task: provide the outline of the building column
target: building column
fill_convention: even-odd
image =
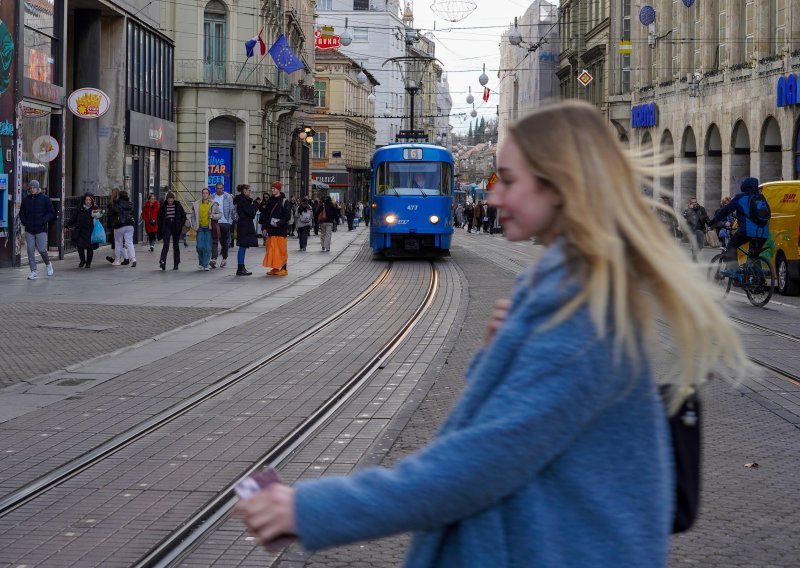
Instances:
[[[100,88],[101,18],[101,10],[76,10],[74,16],[74,29],[80,32],[74,34],[75,49],[74,60],[74,89],[85,87]],[[99,162],[99,120],[82,119],[76,118],[73,122],[73,190],[77,195],[89,191],[96,193],[99,188]]]

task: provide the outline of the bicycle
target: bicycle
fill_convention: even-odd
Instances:
[[[735,282],[743,288],[748,299],[754,307],[763,307],[768,303],[772,296],[775,284],[775,274],[768,260],[760,256],[769,249],[765,239],[763,247],[757,248],[751,239],[747,250],[737,246],[737,250],[743,253],[746,257],[745,262],[740,265],[735,277],[725,274],[726,264],[723,258],[724,249],[712,258],[708,274],[709,280],[723,289],[726,296]]]

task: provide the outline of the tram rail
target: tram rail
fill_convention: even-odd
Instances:
[[[74,459],[67,462],[12,492],[0,498],[0,519],[6,515],[46,492],[56,487],[87,469],[189,412],[196,407],[234,386],[290,351],[302,342],[314,336],[360,304],[373,294],[388,277],[391,270],[391,262],[376,279],[353,300],[329,316],[288,341],[278,349],[259,359],[231,372],[207,387],[191,395],[177,404],[126,430]]]

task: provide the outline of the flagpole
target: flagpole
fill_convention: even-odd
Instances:
[[[246,82],[253,73],[255,71],[256,67],[254,65],[254,67],[245,78],[244,81]],[[269,52],[265,52],[265,53],[261,58],[256,65],[260,65],[263,61],[268,53]]]

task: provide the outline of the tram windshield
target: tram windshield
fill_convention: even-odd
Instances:
[[[451,165],[447,163],[435,162],[384,162],[378,166],[376,183],[378,195],[417,196],[445,196],[450,195],[452,182]]]

